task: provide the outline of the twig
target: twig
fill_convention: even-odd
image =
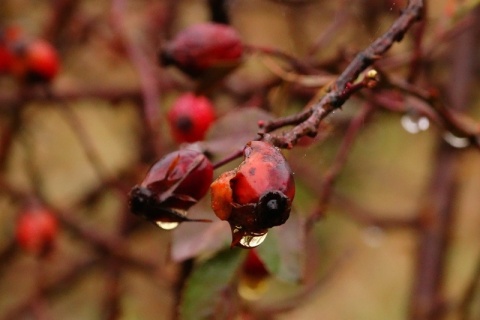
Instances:
[[[159,103],[159,93],[157,87],[157,80],[155,75],[152,71],[153,61],[149,61],[138,45],[134,43],[129,39],[125,30],[124,16],[126,0],[112,0],[111,15],[111,21],[113,29],[121,40],[131,60],[138,72],[140,79],[141,90],[143,99],[143,110],[144,120],[147,126],[149,136],[154,141],[149,141],[152,145],[157,158],[161,153],[162,147],[159,131],[160,125],[160,118],[158,105]]]
[[[364,105],[356,116],[351,122],[344,136],[341,144],[331,166],[323,177],[321,192],[318,197],[319,199],[318,205],[316,210],[312,212],[308,219],[307,226],[312,224],[323,216],[328,206],[332,194],[333,184],[335,183],[336,179],[345,165],[354,142],[370,116],[372,115],[375,109],[371,104],[367,102]]]
[[[286,148],[290,148],[297,143],[298,139],[306,135],[311,136],[316,134],[320,122],[329,114],[342,106],[349,96],[344,94],[348,84],[354,82],[358,75],[369,67],[372,63],[380,58],[396,41],[400,41],[413,23],[422,18],[423,0],[411,0],[398,19],[393,24],[387,32],[377,39],[368,47],[357,55],[354,59],[338,78],[327,94],[312,108],[306,112],[298,116],[303,121],[291,130],[281,135],[265,135],[265,140],[268,140],[278,147]],[[266,134],[274,129],[267,123],[263,129],[263,133]]]

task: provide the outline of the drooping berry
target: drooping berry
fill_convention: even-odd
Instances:
[[[135,214],[140,215],[153,222],[165,229],[174,229],[180,222],[189,221],[197,221],[204,222],[210,220],[200,219],[190,219],[186,217],[186,211],[199,200],[204,197],[208,190],[213,177],[213,167],[210,161],[202,153],[192,150],[184,149],[168,154],[153,165],[140,185],[135,186],[130,193],[130,210]]]
[[[23,210],[20,215],[16,225],[16,239],[22,248],[27,251],[37,255],[44,255],[49,253],[53,247],[53,245],[58,233],[58,223],[56,218],[51,211],[46,208],[39,206],[30,206]]]
[[[198,77],[204,75],[206,71],[212,68],[219,70],[225,71],[225,74],[237,67],[241,62],[244,49],[239,34],[231,27],[223,24],[211,23],[202,23],[193,25],[179,33],[173,40],[163,47],[160,53],[160,62],[164,65],[174,65],[188,75],[194,77]]]
[[[58,55],[56,49],[49,43],[43,40],[38,39],[31,41],[19,41],[15,46],[13,50],[14,54],[13,62],[11,68],[11,73],[21,80],[28,83],[47,82],[51,81],[58,73],[60,65]]]
[[[247,144],[244,150],[244,160],[236,169],[223,173],[211,184],[212,208],[218,217],[229,222],[232,230],[232,246],[238,246],[251,248],[260,244],[264,239],[269,228],[285,223],[289,216],[292,202],[295,194],[295,186],[292,172],[281,152],[275,147],[268,143],[260,141],[252,141]]]
[[[249,250],[246,258],[240,271],[238,286],[238,292],[241,297],[247,300],[254,300],[259,299],[268,287],[268,281],[270,278],[270,273],[261,259],[255,249]]]
[[[254,249],[248,251],[248,254],[246,259],[243,265],[242,271],[247,275],[250,277],[258,278],[262,278],[266,277],[270,274],[262,260],[260,258],[256,250]]]
[[[177,143],[188,142],[193,142],[203,140],[208,129],[215,119],[215,111],[213,106],[208,97],[196,95],[192,93],[186,93],[179,97],[174,103],[167,115],[169,125],[174,139]]]

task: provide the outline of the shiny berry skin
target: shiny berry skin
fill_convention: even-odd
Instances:
[[[11,69],[11,73],[21,80],[29,83],[48,82],[52,80],[58,73],[60,65],[58,55],[56,49],[46,41],[37,39],[33,41],[23,43],[19,42],[14,50],[14,60]]]
[[[212,68],[233,69],[241,63],[244,48],[239,35],[232,27],[226,25],[214,23],[202,23],[193,25],[182,31],[160,51],[160,61],[162,65],[173,65],[192,77],[201,76],[207,69]]]
[[[292,202],[295,194],[295,186],[292,172],[281,152],[275,147],[268,143],[260,141],[252,141],[247,144],[244,150],[244,160],[236,169],[223,173],[211,184],[212,204],[212,209],[220,219],[228,221],[232,229],[232,246],[238,245],[241,238],[245,236],[259,236],[266,233],[269,228],[285,223],[289,216]]]
[[[196,95],[192,93],[186,93],[179,97],[174,103],[167,115],[168,122],[174,139],[177,143],[188,142],[193,142],[203,140],[207,131],[212,123],[215,121],[215,111],[213,106],[208,97]]]
[[[213,167],[210,161],[206,158],[204,154],[193,150],[183,149],[168,154],[153,165],[140,185],[135,186],[130,193],[130,209],[135,214],[144,216],[148,220],[156,222],[160,221],[167,222],[195,221],[185,217],[182,213],[184,212],[206,195],[213,177]],[[206,221],[204,220],[194,220],[197,221]]]
[[[56,218],[48,209],[41,207],[30,207],[21,212],[16,227],[16,239],[19,245],[25,250],[37,255],[44,255],[50,252],[58,233],[58,223]]]

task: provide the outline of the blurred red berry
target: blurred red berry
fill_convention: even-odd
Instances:
[[[268,270],[266,269],[265,265],[260,258],[256,250],[254,249],[250,249],[247,256],[242,269],[245,274],[246,275],[253,278],[262,278],[266,277],[270,274]]]
[[[30,42],[19,42],[14,50],[14,60],[11,69],[11,73],[23,81],[31,83],[40,82],[49,82],[57,75],[60,66],[57,51],[51,44],[43,40],[35,40]]]
[[[169,125],[174,139],[177,143],[188,142],[193,142],[203,140],[208,129],[215,119],[215,111],[213,106],[209,99],[203,96],[194,95],[193,93],[186,93],[179,97],[174,103],[167,115]]]
[[[199,23],[191,26],[181,32],[161,50],[160,57],[160,62],[164,65],[173,65],[192,77],[197,77],[202,75],[206,71],[211,68],[218,68],[223,70],[227,73],[241,63],[244,48],[239,35],[232,27],[226,25],[214,23]]]
[[[197,220],[187,219],[184,214],[188,209],[206,195],[213,177],[213,167],[210,161],[200,152],[191,150],[184,149],[168,154],[153,165],[140,185],[134,187],[130,194],[130,209],[135,214],[144,216],[148,220],[155,222],[160,222],[205,221],[206,220]]]
[[[19,27],[15,26],[10,26],[0,30],[0,73],[5,73],[10,72],[14,58],[12,50],[15,44],[23,35],[23,31]]]
[[[0,45],[0,74],[3,73],[7,73],[10,69],[12,64],[13,58],[12,54],[11,53],[6,47],[1,44]]]
[[[39,255],[43,255],[49,253],[51,250],[58,233],[58,223],[56,217],[46,208],[33,206],[28,208],[21,212],[16,226],[16,238],[20,246],[27,251]]]
[[[275,147],[268,143],[259,141],[253,141],[248,143],[244,150],[245,160],[234,170],[223,173],[211,184],[212,208],[217,216],[223,220],[227,220],[231,226],[233,239],[232,246],[253,247],[259,245],[249,241],[260,239],[270,228],[285,223],[289,216],[291,206],[295,193],[295,187],[292,172],[281,152]]]

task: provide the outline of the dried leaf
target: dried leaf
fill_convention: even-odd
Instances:
[[[267,121],[273,119],[273,116],[269,113],[258,108],[250,107],[252,108],[244,108],[233,111],[227,114],[218,120],[210,130],[205,143],[204,147],[213,154],[218,157],[226,156],[234,152],[242,149],[246,143],[252,140],[257,136],[258,129],[258,121],[261,120]]]
[[[171,254],[173,260],[177,262],[192,258],[204,253],[213,253],[229,245],[230,237],[230,228],[227,222],[221,221],[214,217],[212,223],[189,223],[181,224],[173,233],[173,240]],[[211,203],[205,199],[193,207],[189,211],[189,217],[193,218],[198,217],[212,217],[212,211],[209,205]]]

